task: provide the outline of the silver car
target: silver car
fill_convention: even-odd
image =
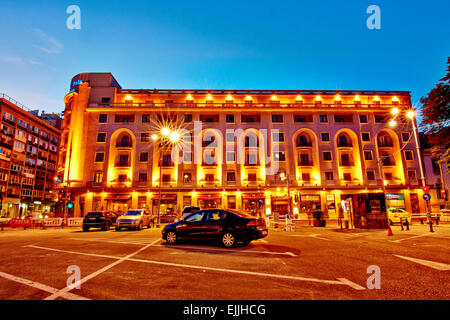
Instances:
[[[131,209],[126,213],[118,218],[117,217],[116,224],[116,228],[115,226],[116,231],[120,231],[122,228],[131,229],[135,229],[142,230],[144,226],[151,228],[152,220],[150,216],[147,211],[138,209]]]

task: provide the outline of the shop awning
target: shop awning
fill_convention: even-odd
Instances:
[[[161,200],[176,200],[177,196],[178,195],[168,194],[162,194],[161,196]],[[152,200],[159,200],[159,195],[153,195]]]
[[[265,195],[262,193],[253,193],[249,194],[243,194],[243,199],[265,199]]]
[[[131,199],[131,196],[129,195],[111,195],[104,199],[107,201],[127,201]]]
[[[222,199],[222,196],[219,194],[203,194],[198,196],[198,200],[218,200]]]

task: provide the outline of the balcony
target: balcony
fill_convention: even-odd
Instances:
[[[354,166],[354,162],[352,161],[340,161],[339,166],[342,167],[352,167]]]
[[[300,161],[302,160],[298,161],[298,166],[303,167],[310,167],[314,166],[314,165],[313,161]]]
[[[129,161],[120,161],[115,163],[115,167],[124,168],[132,167],[131,166],[131,162]]]
[[[130,149],[132,148],[132,144],[130,143],[122,143],[118,142],[120,143],[116,143],[116,148],[123,148]]]

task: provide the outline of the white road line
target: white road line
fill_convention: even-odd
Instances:
[[[286,236],[293,237],[306,237],[318,239],[328,241],[332,241],[326,238],[321,237],[320,238],[318,234],[312,234],[310,235],[288,235]]]
[[[121,244],[140,245],[146,245],[152,243],[148,241],[119,241],[115,240],[97,239],[92,239],[74,238],[70,238],[69,240],[83,241],[92,242],[99,242],[114,243]]]
[[[399,258],[411,261],[422,265],[427,266],[440,271],[449,271],[450,269],[450,265],[448,264],[437,262],[426,260],[409,257],[397,255],[393,255]]]
[[[212,248],[198,247],[184,246],[180,246],[176,245],[176,246],[171,245],[171,246],[160,245],[159,247],[168,248],[190,249],[192,249],[198,251],[209,251],[222,252],[232,254],[246,253],[249,254],[261,254],[282,255],[286,255],[294,257],[298,256],[297,255],[291,252],[278,252],[266,251],[244,250],[234,250],[218,249]]]
[[[394,242],[398,243],[402,241],[413,239],[421,237],[430,236],[427,234],[421,234],[423,235],[419,235],[406,238],[395,240],[391,240],[389,241]]]
[[[115,259],[121,259],[121,257],[118,257],[109,255],[105,255],[89,253],[85,253],[72,251],[56,249],[52,248],[38,246],[32,245],[26,245],[28,246],[23,246],[26,247],[45,250],[50,251],[73,254],[90,256],[97,257]]]
[[[117,265],[127,260],[128,260],[142,251],[146,249],[160,241],[161,241],[161,239],[157,239],[159,240],[156,240],[152,243],[147,245],[147,246],[141,248],[133,253],[121,258],[107,266],[106,266],[87,276],[73,284],[73,287],[77,287],[78,285],[80,286],[87,281],[103,273]],[[65,287],[67,288],[62,289],[46,298],[45,300],[54,300],[73,289],[69,287]]]
[[[53,251],[57,250],[57,251],[75,254],[101,256],[106,258],[119,259],[112,265],[116,265],[120,261],[128,261],[174,267],[202,270],[208,270],[208,271],[249,275],[271,278],[287,280],[293,280],[300,281],[321,283],[335,285],[345,285],[349,286],[354,289],[359,290],[365,289],[350,281],[344,278],[341,278],[337,280],[325,280],[314,278],[308,278],[296,276],[280,275],[276,274],[256,272],[241,270],[218,268],[202,266],[182,264],[157,261],[140,259],[130,258],[125,257],[125,258],[110,256],[105,256],[93,254],[79,253],[72,251],[67,251],[49,248],[41,247],[37,247],[40,249]],[[86,279],[87,280],[82,279],[81,282],[84,282],[92,278]],[[139,252],[143,250],[145,248],[141,248]],[[75,282],[74,286],[78,284]],[[35,247],[34,245],[29,247]],[[137,254],[138,252],[134,253]]]
[[[43,284],[37,282],[22,278],[9,274],[1,272],[0,273],[0,277],[16,282],[22,284],[53,294],[59,292],[59,290]],[[65,293],[60,296],[63,298],[71,300],[91,300],[89,299],[75,294],[69,293]]]

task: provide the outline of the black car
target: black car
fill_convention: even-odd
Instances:
[[[252,241],[266,237],[269,233],[264,219],[259,219],[237,211],[217,209],[209,209],[196,212],[190,215],[181,221],[168,225],[163,229],[162,238],[169,244],[173,244],[182,239],[194,239],[217,240],[222,245],[229,248],[234,246],[239,242],[246,244]]]
[[[88,232],[90,228],[100,228],[105,231],[109,230],[111,226],[114,226],[118,217],[116,213],[108,211],[106,212],[89,212],[84,218],[82,226],[84,232]]]

